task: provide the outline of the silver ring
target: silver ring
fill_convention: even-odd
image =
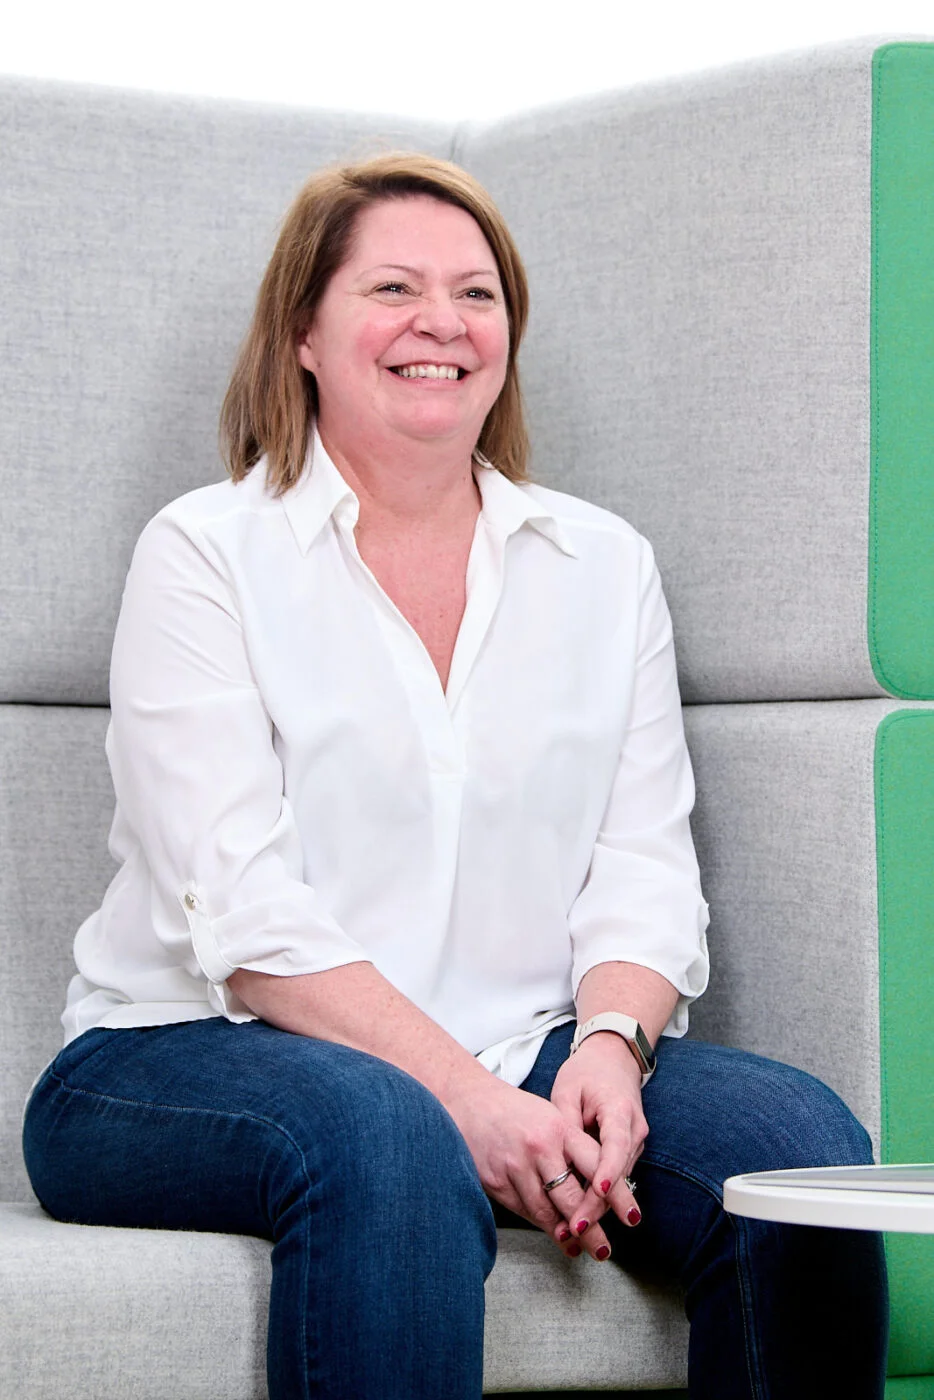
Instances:
[[[635,1194],[637,1188],[634,1180],[628,1176],[624,1178],[626,1185],[632,1194]]]
[[[571,1176],[571,1169],[569,1166],[564,1172],[550,1181],[543,1184],[543,1189],[546,1193],[550,1192],[565,1182]]]

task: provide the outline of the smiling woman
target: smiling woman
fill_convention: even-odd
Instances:
[[[528,481],[516,356],[527,314],[526,282],[514,244],[489,197],[463,170],[422,156],[396,155],[314,176],[286,218],[225,403],[223,421],[232,479],[173,501],[144,530],[133,557],[114,641],[108,750],[117,801],[110,848],[123,862],[99,909],[79,930],[65,1016],[67,1045],[35,1087],[27,1112],[23,1149],[36,1195],[57,1217],[84,1223],[253,1233],[274,1240],[267,1357],[269,1400],[481,1400],[485,1280],[495,1260],[495,1223],[540,1228],[569,1261],[583,1254],[679,1282],[691,1317],[690,1387],[693,1400],[799,1400],[832,1394],[878,1400],[885,1354],[884,1269],[878,1237],[733,1222],[719,1199],[725,1177],[766,1168],[869,1161],[868,1136],[833,1093],[798,1070],[685,1038],[689,1005],[707,985],[706,913],[689,826],[694,790],[682,724],[670,621],[650,545],[618,516]]]
[[[470,459],[487,417],[502,391],[509,361],[509,327],[503,290],[493,254],[474,218],[464,210],[424,195],[384,201],[364,210],[358,217],[348,256],[330,281],[298,346],[299,363],[315,376],[319,399],[318,429],[325,443],[345,442],[351,461],[362,453],[392,461],[404,440],[407,458],[416,442],[423,441],[433,457],[433,476],[443,469],[439,457],[447,456],[455,470]]]

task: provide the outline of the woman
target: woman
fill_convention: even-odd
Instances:
[[[691,1320],[690,1384],[692,1397],[881,1396],[885,1346],[884,1268],[877,1236],[734,1221],[719,1206],[723,1178],[747,1169],[870,1161],[868,1138],[835,1095],[801,1073],[739,1052],[683,1040],[689,1003],[707,984],[706,921],[688,823],[694,790],[683,738],[669,621],[649,546],[621,520],[581,501],[528,484],[516,358],[527,315],[526,283],[516,248],[489,197],[464,171],[423,156],[387,156],[313,177],[287,216],[226,401],[223,422],[233,481],[194,492],[162,510],[140,537],[114,643],[109,754],[118,801],[111,846],[122,865],[99,910],[78,932],[63,1051],[34,1090],[25,1125],[25,1156],[38,1197],[56,1217],[85,1222],[246,1232],[274,1240],[268,1355],[270,1397],[473,1397],[481,1395],[483,1286],[495,1254],[494,1218],[538,1226],[563,1250],[680,1281]]]

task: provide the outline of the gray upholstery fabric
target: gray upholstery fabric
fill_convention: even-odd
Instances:
[[[444,128],[404,121],[136,94],[7,79],[0,81],[0,460],[4,494],[0,539],[0,699],[105,704],[113,626],[132,546],[145,521],[168,499],[224,475],[216,447],[218,408],[282,214],[306,176],[331,160],[401,146],[449,155],[451,138]]]
[[[34,1205],[0,1205],[0,1313],[3,1341],[0,1351],[0,1395],[6,1400],[204,1400],[262,1400],[266,1396],[265,1345],[270,1274],[269,1244],[253,1238],[202,1233],[125,1230],[59,1224]]]
[[[689,702],[825,698],[878,695],[866,648],[867,503],[869,466],[870,74],[872,43],[862,43],[757,63],[527,114],[466,135],[456,154],[492,190],[516,235],[530,274],[533,310],[522,368],[534,439],[536,473],[546,482],[606,505],[638,526],[654,544],[674,616],[684,699]]]
[[[265,1337],[270,1272],[268,1243],[252,1238],[193,1233],[105,1229],[61,1224],[48,1218],[37,1205],[0,1205],[0,1314],[4,1346],[0,1347],[0,1396],[45,1400],[260,1400],[265,1397]],[[566,1262],[545,1238],[532,1231],[500,1231],[499,1260],[488,1282],[484,1388],[488,1393],[529,1388],[612,1388],[682,1386],[686,1378],[687,1327],[677,1295],[635,1283],[613,1265],[602,1267],[587,1259]]]
[[[567,1262],[539,1232],[517,1230],[499,1232],[499,1256],[487,1285],[484,1388],[488,1392],[519,1390],[671,1388],[686,1384],[688,1328],[678,1295],[633,1280],[612,1264],[605,1268],[586,1257]]]
[[[895,701],[866,701],[693,707],[684,712],[699,794],[692,824],[712,919],[708,937],[712,964],[710,988],[692,1009],[691,1035],[756,1051],[813,1072],[839,1093],[869,1130],[878,1151],[880,1127],[878,1015],[878,952],[873,762],[876,730],[884,715],[900,707]]]
[[[78,924],[96,908],[115,867],[107,852],[107,836],[113,813],[113,793],[103,748],[108,712],[96,709],[19,706],[0,706],[0,948],[0,1000],[5,1012],[0,1018],[0,1201],[32,1200],[20,1149],[21,1116],[27,1091],[42,1067],[58,1052],[62,1043],[61,1015],[67,983],[74,971],[72,947]]]

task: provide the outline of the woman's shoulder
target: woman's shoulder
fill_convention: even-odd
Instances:
[[[191,568],[199,570],[206,564],[212,569],[235,570],[235,560],[242,551],[243,540],[255,537],[255,523],[263,516],[281,514],[279,503],[266,493],[264,474],[255,469],[238,483],[229,479],[193,489],[168,502],[152,516],[139,535],[133,553],[134,569],[177,570],[187,574]],[[262,535],[267,533],[265,523],[260,526]]]
[[[625,519],[612,511],[576,496],[535,483],[530,482],[521,484],[521,489],[542,506],[556,521],[559,525],[570,531],[586,535],[587,533],[610,534],[637,548],[645,547],[647,543],[642,535]]]
[[[255,468],[237,483],[229,478],[193,489],[171,500],[158,511],[149,524],[164,520],[176,525],[197,527],[206,526],[234,514],[255,512],[269,509],[275,502],[266,492],[264,472]]]
[[[259,466],[238,482],[227,479],[193,489],[167,502],[150,519],[141,533],[140,544],[166,540],[171,537],[187,539],[190,543],[209,542],[222,546],[226,535],[239,532],[239,523],[246,518],[282,513],[278,503],[266,490],[265,475]]]

